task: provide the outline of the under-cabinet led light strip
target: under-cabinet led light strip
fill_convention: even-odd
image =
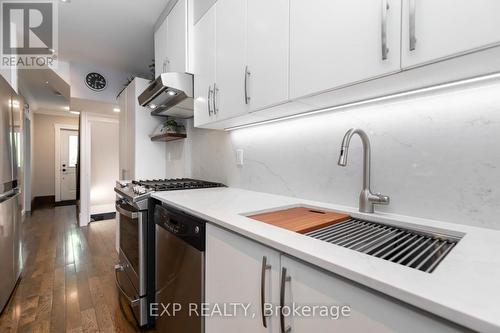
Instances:
[[[316,114],[335,111],[364,105],[398,98],[402,97],[415,95],[428,92],[465,85],[475,83],[496,79],[500,78],[500,73],[479,76],[467,79],[454,81],[442,84],[439,84],[417,89],[382,96],[339,105],[332,107],[317,109],[293,115],[287,116],[241,125],[225,128],[224,131],[230,131],[272,123]]]

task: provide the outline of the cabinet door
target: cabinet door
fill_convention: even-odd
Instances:
[[[244,98],[244,89],[246,54],[245,43],[246,35],[246,0],[219,0],[215,5],[217,10],[216,29],[216,81],[217,87],[215,95],[216,99],[216,104],[217,120],[221,120],[231,118],[247,112],[247,108]]]
[[[155,77],[157,77],[161,74],[167,71],[167,64],[166,60],[167,54],[167,18],[159,27],[155,34],[154,33],[155,51]]]
[[[216,0],[192,0],[193,6],[193,21],[195,25],[205,14],[216,2]]]
[[[167,47],[166,52],[167,72],[186,72],[186,60],[187,30],[187,0],[179,0],[167,17]]]
[[[212,316],[205,319],[205,333],[231,333],[236,332],[240,333],[279,332],[277,317],[269,317],[266,322],[267,328],[264,327],[261,308],[261,290],[264,290],[265,302],[276,303],[278,298],[278,286],[280,257],[279,253],[262,245],[232,233],[211,225],[207,225],[206,262],[206,288],[205,292],[206,302],[212,305],[217,304],[221,306],[232,303],[241,303],[250,305],[248,316],[244,316],[244,311],[238,311],[236,317],[224,317]],[[270,266],[263,270],[263,260],[266,260],[265,264]]]
[[[212,98],[213,94],[211,93],[215,79],[215,30],[216,8],[214,5],[201,19],[194,27],[194,55],[193,59],[194,81],[194,126],[200,126],[215,121],[215,116],[212,111],[213,107]]]
[[[249,99],[250,112],[287,101],[288,97],[289,67],[289,0],[277,0],[273,1],[259,0],[249,0],[247,6],[247,61],[250,74],[247,79],[247,88]]]
[[[400,70],[401,4],[401,0],[290,0],[290,94],[292,99],[328,90],[394,72]],[[386,44],[389,51],[385,60],[382,51],[383,40],[382,35],[386,30]]]
[[[403,304],[338,277],[319,270],[286,256],[281,256],[282,274],[286,268],[286,277],[290,279],[285,282],[285,306],[291,307],[293,303],[300,308],[302,306],[325,306],[330,310],[330,314],[323,316],[318,307],[315,317],[311,314],[300,316],[290,316],[285,318],[285,326],[291,326],[292,332],[303,333],[307,332],[324,333],[339,332],[362,333],[368,332],[387,333],[399,332],[404,333],[437,332],[465,332],[454,326]],[[341,313],[344,306],[344,316],[336,317],[336,313]],[[345,307],[350,308],[349,313]]]
[[[490,0],[403,0],[403,44],[402,63],[404,68],[475,50],[500,43],[500,20],[498,16],[500,9],[500,1]],[[412,48],[409,41],[413,36],[415,42]]]

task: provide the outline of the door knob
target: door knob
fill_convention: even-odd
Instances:
[[[63,172],[66,172],[66,169],[62,169]]]
[[[66,164],[61,165],[64,167],[66,167]]]

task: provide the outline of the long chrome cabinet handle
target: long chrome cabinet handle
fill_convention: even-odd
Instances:
[[[245,67],[244,80],[244,94],[245,104],[249,105],[250,98],[248,95],[248,78],[251,74],[248,69],[248,66]]]
[[[211,105],[211,101],[213,93],[213,91],[211,85],[208,88],[208,95],[207,100],[208,112],[209,116],[211,116],[213,111],[212,110]]]
[[[388,0],[382,0],[382,20],[381,29],[382,51],[382,60],[387,60],[388,58],[389,49],[387,45],[387,13],[389,9],[389,7]]]
[[[213,112],[214,114],[218,114],[218,104],[217,102],[219,89],[216,84],[217,83],[214,83],[213,94]]]
[[[288,333],[292,330],[291,326],[286,326],[285,323],[285,319],[283,311],[285,304],[286,282],[287,282],[291,281],[291,277],[287,276],[287,270],[284,266],[282,269],[280,297],[280,323],[281,333]]]
[[[416,34],[416,0],[409,0],[409,37],[410,51],[414,51],[416,48],[416,41],[417,43]]]
[[[272,266],[267,264],[267,257],[263,256],[262,262],[261,281],[261,309],[263,326],[267,329],[267,318],[268,316],[265,312],[265,304],[266,276],[266,272],[267,270],[271,270]]]

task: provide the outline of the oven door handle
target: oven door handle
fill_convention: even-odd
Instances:
[[[116,206],[116,208],[117,212],[131,219],[138,219],[139,217],[139,213],[137,212],[132,212],[121,207],[121,205],[117,203]]]
[[[124,270],[123,266],[121,265],[115,265],[115,282],[117,287],[119,291],[127,300],[130,304],[131,306],[135,306],[139,304],[140,300],[139,298],[133,298],[129,296],[121,286],[118,279],[118,272],[123,272]]]

